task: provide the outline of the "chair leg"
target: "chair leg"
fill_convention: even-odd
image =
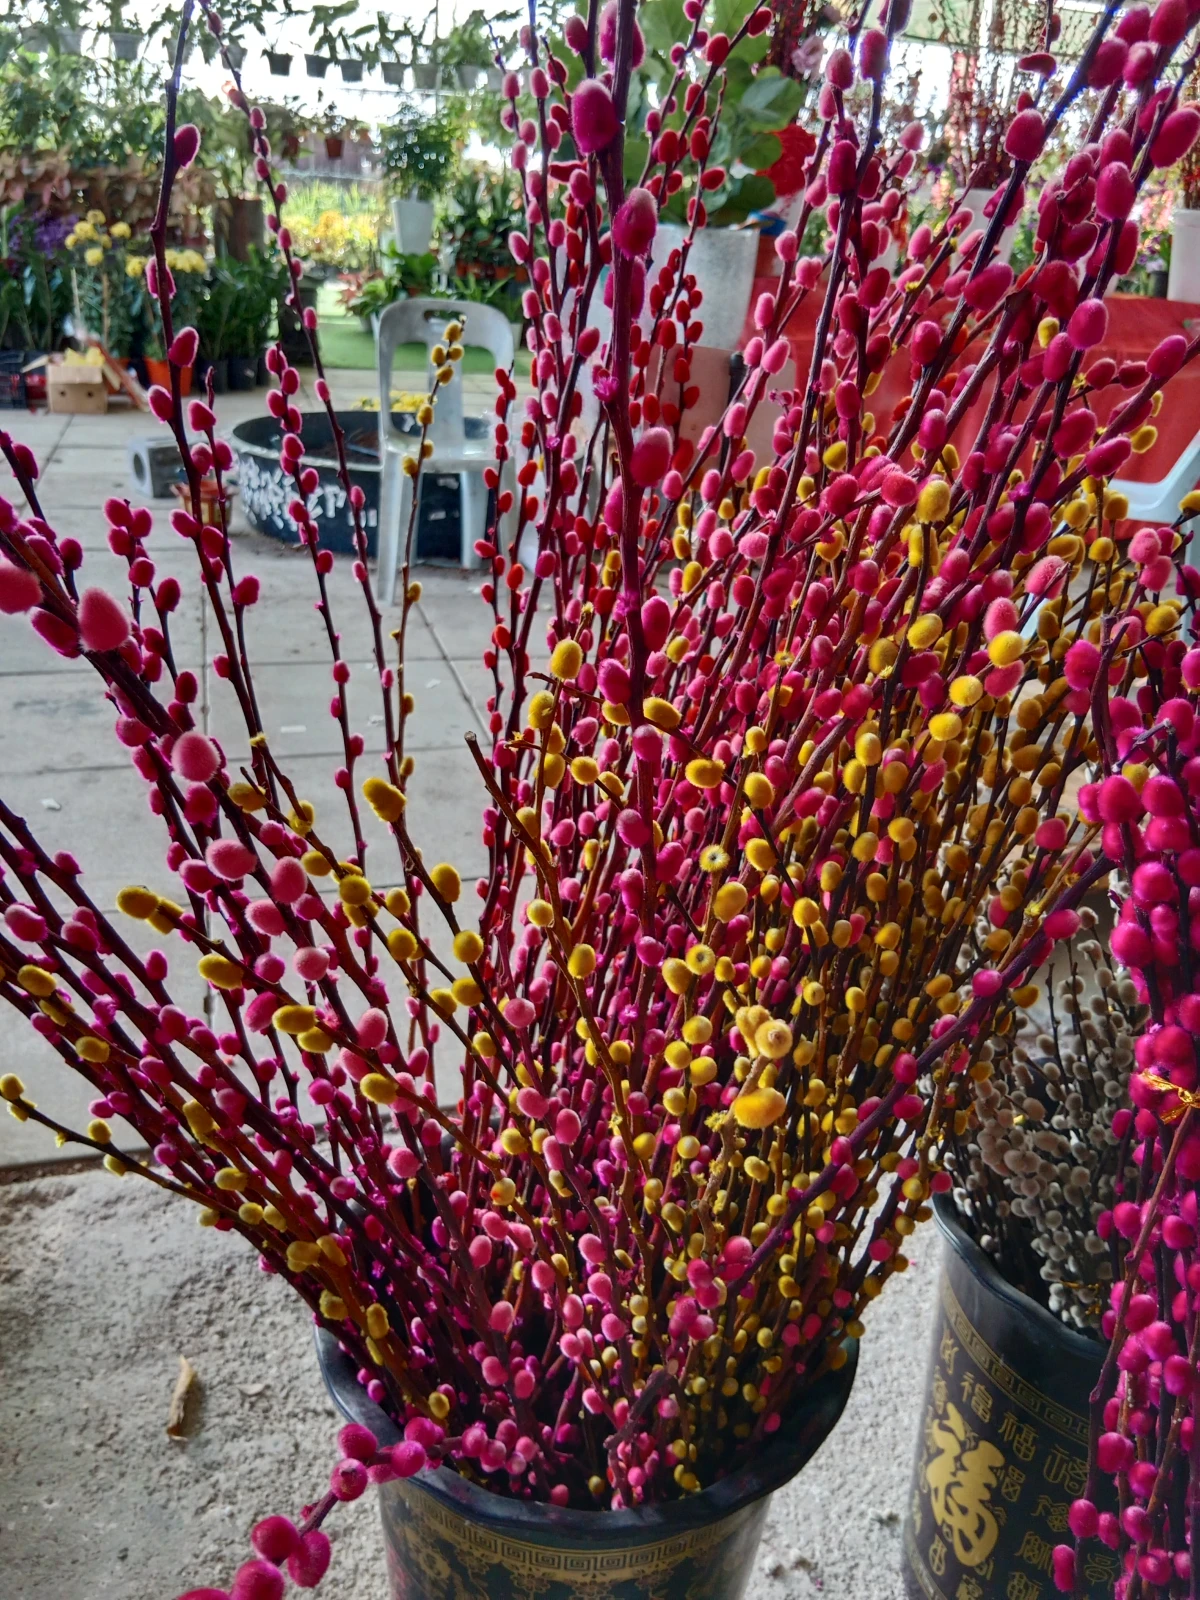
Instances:
[[[474,549],[475,542],[484,537],[487,505],[487,492],[480,472],[464,470],[460,474],[460,520],[461,564],[465,571],[479,567],[479,558]]]
[[[383,453],[377,533],[376,595],[380,603],[389,605],[393,602],[399,557],[404,479],[398,452],[388,450]]]

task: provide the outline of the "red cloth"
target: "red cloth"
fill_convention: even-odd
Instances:
[[[1105,356],[1120,362],[1145,359],[1163,338],[1177,332],[1191,339],[1200,325],[1200,306],[1133,295],[1108,296],[1109,326],[1104,342],[1090,353],[1086,365]],[[1118,474],[1122,479],[1152,483],[1164,478],[1200,430],[1200,359],[1187,366],[1167,386],[1162,407],[1155,421],[1159,438],[1151,451],[1130,457]],[[806,388],[823,296],[819,291],[809,295],[789,325],[788,336],[800,386]],[[895,403],[910,390],[909,357],[902,351],[889,362],[871,399],[877,432],[887,433]],[[983,401],[968,412],[955,435],[961,456],[971,447],[983,418],[985,407]],[[762,292],[777,292],[778,280],[761,275],[755,279],[743,345],[753,333],[753,307]],[[1096,402],[1097,414],[1103,421],[1124,394],[1115,388]]]

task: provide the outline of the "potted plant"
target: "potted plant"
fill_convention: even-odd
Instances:
[[[293,161],[300,155],[303,137],[314,128],[314,119],[302,111],[298,97],[292,96],[280,102],[260,101],[259,106],[264,115],[269,139],[286,161]]]
[[[339,4],[315,4],[310,14],[310,35],[314,48],[305,55],[308,76],[323,79],[331,63],[350,51],[349,38],[344,28],[338,25],[358,11],[357,0],[339,0]]]
[[[143,34],[126,28],[124,18],[124,8],[122,0],[109,0],[107,28],[111,45],[113,57],[116,61],[129,62],[136,61],[143,41]]]
[[[228,296],[230,307],[218,327],[227,368],[228,388],[234,392],[256,388],[259,357],[269,341],[272,324],[285,288],[284,272],[276,256],[252,250],[245,262],[226,258],[215,264],[214,277],[221,282],[220,300]]]
[[[331,106],[318,113],[318,122],[322,130],[324,147],[327,158],[332,162],[340,161],[343,156],[347,131],[352,127],[351,121]]]
[[[64,242],[70,265],[72,307],[87,333],[94,335],[114,357],[128,358],[139,354],[148,326],[148,303],[143,282],[145,255],[130,249],[131,230],[125,221],[108,223],[103,212],[94,209],[76,223]]]
[[[407,64],[401,57],[401,44],[408,40],[411,49],[413,38],[412,30],[404,23],[394,26],[390,18],[383,12],[377,12],[373,33],[377,61],[385,83],[392,87],[402,87]]]
[[[205,368],[205,381],[210,380],[214,394],[225,394],[229,387],[229,372],[228,357],[237,319],[236,309],[239,287],[234,275],[218,259],[211,266],[205,293],[198,306],[195,324],[199,340],[199,354]]]
[[[1105,1222],[1118,1196],[1137,1180],[1128,1144],[1110,1129],[1114,1108],[1125,1104],[1136,1042],[1146,1020],[1134,984],[1097,939],[1099,917],[1091,906],[1079,907],[1080,931],[1060,948],[1047,976],[1045,1000],[993,1039],[961,1123],[951,1133],[952,1193],[935,1204],[947,1245],[903,1549],[906,1588],[913,1597],[928,1594],[931,1550],[938,1584],[950,1592],[984,1566],[1000,1574],[1029,1570],[1029,1555],[1046,1529],[1038,1498],[1049,1480],[1071,1499],[1082,1494],[1087,1476],[1089,1400],[1105,1361],[1102,1323],[1114,1278]],[[989,1463],[992,1491],[982,1496],[980,1520],[973,1530],[953,1529],[945,1477],[955,1449],[966,1450],[965,1429]],[[1087,1593],[1110,1595],[1117,1562],[1097,1555],[1092,1561]]]
[[[397,244],[404,253],[422,255],[428,250],[433,231],[434,201],[449,179],[463,137],[457,119],[447,110],[426,116],[415,107],[401,107],[388,125],[382,126],[380,137],[385,183],[392,196],[391,206]]]
[[[428,92],[436,91],[441,83],[440,44],[435,34],[430,43],[425,43],[425,30],[436,17],[436,13],[434,18],[427,19],[426,24],[413,34],[411,64],[414,86],[417,90]]]
[[[382,270],[347,282],[341,297],[342,304],[349,314],[359,317],[364,331],[374,333],[379,313],[389,304],[402,297],[427,296],[434,292],[434,276],[437,269],[437,258],[431,253],[419,254],[404,254],[389,243],[381,252]]]
[[[443,69],[454,74],[462,90],[469,92],[477,88],[494,60],[495,50],[491,42],[487,20],[481,11],[472,11],[463,21],[455,25],[440,44],[438,56]]]
[[[758,230],[750,224],[752,213],[767,211],[776,199],[774,185],[760,173],[778,159],[783,149],[776,134],[792,122],[805,98],[806,89],[766,61],[771,36],[765,31],[741,37],[724,65],[726,102],[706,162],[707,178],[698,171],[668,200],[655,241],[656,267],[688,243],[687,263],[710,307],[706,337],[713,347],[732,350],[739,344],[748,308],[758,251]],[[644,56],[639,68],[638,133],[629,150],[635,166],[657,131],[659,119],[647,91],[653,83],[659,99],[669,93],[676,70],[671,53],[679,44],[678,28],[691,26],[664,6],[653,6],[641,20],[645,37]],[[688,207],[702,193],[709,223],[689,241]],[[611,20],[601,39],[601,54],[615,47]]]

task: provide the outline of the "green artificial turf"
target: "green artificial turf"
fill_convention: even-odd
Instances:
[[[374,338],[363,330],[357,318],[322,311],[319,323],[319,336],[323,361],[329,370],[376,370]],[[422,344],[413,343],[397,346],[393,369],[396,374],[417,374],[423,378],[426,371],[426,352]],[[467,345],[462,367],[465,375],[489,375],[495,368],[488,350]],[[516,357],[517,375],[523,377],[529,374],[529,352],[520,349]]]

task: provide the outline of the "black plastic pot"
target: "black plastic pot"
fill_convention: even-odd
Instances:
[[[755,1453],[754,1460],[694,1497],[657,1506],[618,1511],[570,1510],[504,1498],[443,1467],[381,1486],[379,1493],[389,1574],[394,1600],[637,1600],[739,1600],[748,1582],[772,1493],[799,1472],[836,1425],[848,1400],[857,1364],[857,1345],[851,1345],[847,1364],[814,1384],[796,1415]],[[357,1383],[355,1367],[327,1331],[316,1331],[321,1371],[336,1406],[347,1418],[368,1425],[385,1445],[398,1441],[400,1432]]]
[[[326,58],[317,54],[306,53],[305,58],[307,73],[309,77],[323,79],[331,62],[331,58]]]
[[[405,63],[394,61],[380,63],[380,68],[385,84],[396,87],[403,87],[405,69]]]
[[[252,390],[256,387],[257,356],[230,356],[227,361],[228,375],[228,387],[231,392],[240,392]]]
[[[362,60],[354,59],[340,60],[339,64],[342,80],[347,83],[360,83],[363,76],[364,64]]]
[[[290,53],[267,51],[266,54],[271,74],[278,76],[289,76],[292,57]]]
[[[268,415],[238,424],[232,431],[232,445],[238,460],[239,490],[247,520],[258,531],[287,543],[296,543],[297,535],[285,509],[294,494],[294,484],[283,476],[279,461],[281,433],[278,421]],[[317,469],[320,483],[310,503],[322,546],[336,553],[354,554],[353,521],[340,479],[328,416],[322,411],[302,415],[303,465]],[[461,559],[460,480],[456,473],[439,473],[427,469],[421,473],[415,555],[419,561],[450,561],[457,565]],[[336,416],[344,434],[351,483],[361,488],[364,494],[363,521],[370,556],[375,555],[380,489],[377,416],[359,411],[337,412]],[[464,423],[467,440],[480,440],[488,436],[487,418],[466,417]],[[412,413],[392,412],[393,424],[416,439],[420,432]]]
[[[925,1401],[902,1545],[902,1575],[909,1600],[1048,1600],[1053,1593],[1052,1556],[1054,1545],[1073,1542],[1066,1520],[1070,1502],[1084,1493],[1087,1471],[1089,1395],[1099,1378],[1106,1346],[1067,1327],[1050,1312],[1008,1284],[960,1226],[948,1197],[937,1197],[934,1214],[947,1241]],[[1119,1568],[1115,1554],[1093,1544],[1083,1573],[1088,1600],[1109,1600]]]

